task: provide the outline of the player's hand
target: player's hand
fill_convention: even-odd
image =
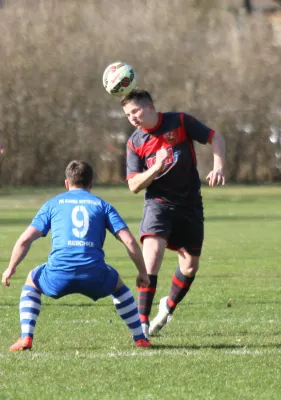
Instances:
[[[169,156],[169,154],[166,148],[162,148],[156,152],[156,159],[155,166],[159,172],[162,170],[165,164],[165,162]]]
[[[150,280],[147,274],[145,272],[145,274],[143,273],[139,273],[136,279],[136,286],[139,287],[148,287],[150,283]]]
[[[215,169],[217,170],[213,170],[207,175],[206,179],[209,180],[209,186],[213,187],[216,185],[224,185],[225,183],[225,178],[224,173],[222,169]]]
[[[7,268],[4,272],[2,276],[2,282],[4,286],[9,287],[10,285],[9,279],[16,273],[16,269],[13,269]]]

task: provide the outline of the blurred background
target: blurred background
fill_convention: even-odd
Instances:
[[[227,148],[227,181],[235,183],[255,183],[281,181],[281,1],[251,0],[48,0],[0,0],[0,141],[5,144],[6,152],[0,155],[0,184],[23,185],[53,185],[63,183],[65,165],[74,158],[87,160],[94,166],[97,182],[111,184],[125,182],[125,150],[127,138],[132,132],[117,98],[110,96],[102,86],[102,74],[107,65],[115,61],[122,60],[132,65],[137,74],[138,85],[150,91],[159,111],[183,111],[193,115],[225,137]],[[212,155],[210,146],[199,146],[198,151],[199,171],[203,180],[212,166]]]

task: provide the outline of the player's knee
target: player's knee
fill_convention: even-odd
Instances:
[[[149,254],[144,254],[144,258],[146,269],[148,274],[152,274],[153,275],[158,274],[159,271],[161,267],[163,256],[162,256],[157,253],[151,253]]]
[[[199,257],[190,257],[190,258],[185,261],[187,262],[182,262],[180,266],[180,269],[182,273],[186,276],[191,276],[189,277],[195,276],[199,268]]]
[[[197,272],[199,268],[198,262],[197,264],[195,264],[191,265],[188,269],[189,276],[194,276]]]
[[[143,246],[143,254],[146,266],[147,267],[154,270],[154,269],[158,270],[160,268],[163,258],[166,244],[166,240],[163,239],[158,237],[147,237],[144,239]]]

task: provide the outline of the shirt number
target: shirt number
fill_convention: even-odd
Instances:
[[[87,210],[85,206],[76,206],[73,208],[72,215],[72,221],[75,228],[72,229],[73,234],[78,238],[82,238],[87,234],[89,227],[89,215]]]

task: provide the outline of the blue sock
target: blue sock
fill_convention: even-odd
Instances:
[[[28,336],[33,338],[34,329],[35,327],[37,318],[40,312],[41,302],[41,293],[35,288],[31,286],[24,285],[22,289],[20,300],[20,314],[21,334],[21,338]]]
[[[114,304],[119,315],[125,322],[132,333],[134,341],[142,339],[146,340],[142,330],[141,324],[137,307],[136,303],[132,294],[129,288],[125,285],[112,295]]]

